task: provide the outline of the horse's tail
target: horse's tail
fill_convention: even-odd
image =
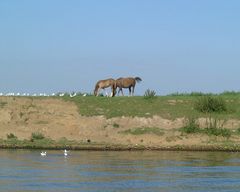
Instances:
[[[113,87],[115,90],[117,87],[117,80],[114,80]]]
[[[137,82],[141,82],[143,80],[139,77],[135,77],[135,79]]]
[[[111,86],[112,92],[112,97],[114,97],[116,92],[117,84],[116,80],[113,79]]]

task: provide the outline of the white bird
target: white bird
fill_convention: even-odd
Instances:
[[[66,94],[63,93],[60,93],[59,96],[62,97]]]
[[[44,153],[43,150],[40,154],[42,155],[40,156],[46,156],[46,150]]]
[[[76,93],[72,93],[74,94],[70,94],[70,97],[74,97],[78,94]]]
[[[57,94],[53,93],[52,92],[51,96],[55,96]]]
[[[68,152],[65,148],[64,153],[65,158],[67,155],[68,157]]]
[[[87,96],[86,92],[84,95],[83,93],[83,97]]]

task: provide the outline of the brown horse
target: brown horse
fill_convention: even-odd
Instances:
[[[95,96],[98,96],[99,94],[100,89],[103,89],[105,92],[105,88],[111,87],[112,92],[111,95],[112,98],[115,94],[115,80],[111,78],[110,79],[100,80],[96,83],[94,93]],[[106,94],[107,96],[107,93]]]
[[[117,88],[119,88],[118,92],[118,96],[120,91],[122,92],[122,96],[124,96],[122,88],[128,88],[129,90],[129,95],[132,95],[133,97],[134,91],[134,87],[135,89],[136,82],[139,82],[143,80],[139,77],[134,77],[136,78],[130,77],[126,78],[119,78],[116,80],[115,81],[115,86],[114,95],[115,93]]]

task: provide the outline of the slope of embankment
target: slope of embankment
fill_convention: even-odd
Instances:
[[[66,97],[62,98],[58,97],[0,97],[0,144],[2,147],[19,148],[63,148],[65,147],[79,149],[170,149],[197,150],[239,150],[240,132],[240,123],[239,108],[240,100],[238,96],[224,98],[231,109],[229,112],[219,113],[207,114],[199,112],[194,109],[194,97],[179,96],[159,97],[149,100],[142,97],[119,97],[111,98],[87,96],[87,97],[78,96],[73,98]],[[228,135],[218,134],[203,131],[199,131],[188,133],[183,128],[193,116],[197,119],[199,126],[203,128],[209,125],[209,118],[214,120],[218,125],[214,128],[228,130]]]

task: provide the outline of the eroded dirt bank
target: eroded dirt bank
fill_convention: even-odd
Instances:
[[[164,119],[159,116],[154,116],[150,118],[136,117],[119,117],[108,119],[103,116],[96,116],[90,117],[82,116],[78,113],[78,109],[74,103],[62,101],[61,99],[49,98],[45,98],[41,99],[37,98],[9,97],[1,97],[0,118],[0,138],[6,139],[7,134],[12,133],[20,139],[29,139],[32,133],[39,132],[52,139],[57,140],[64,137],[70,140],[82,141],[91,140],[91,142],[99,143],[129,145],[135,145],[155,148],[162,147],[186,146],[187,147],[195,146],[203,147],[223,145],[227,143],[236,144],[237,145],[240,139],[236,136],[232,136],[231,139],[222,137],[213,137],[202,134],[182,134],[178,129],[184,126],[184,117],[173,120]],[[163,134],[159,134],[149,133],[137,135],[122,133],[127,130],[137,128],[145,128],[150,127],[159,128]],[[240,122],[236,120],[229,120],[225,122],[225,127],[233,130],[239,128]],[[204,118],[199,121],[205,122]]]

